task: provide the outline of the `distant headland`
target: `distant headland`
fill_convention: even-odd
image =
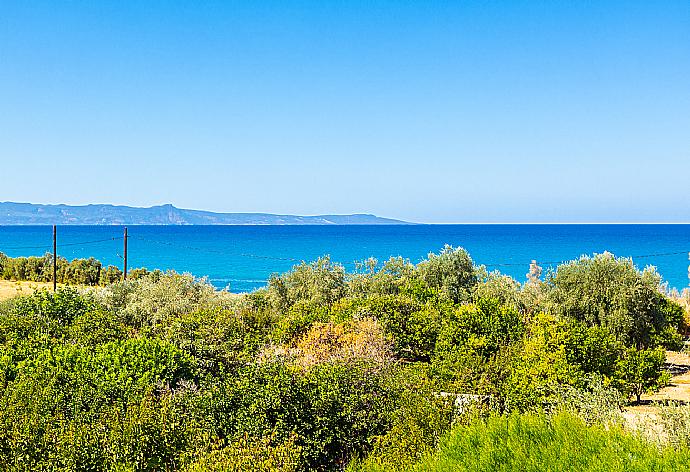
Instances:
[[[169,204],[145,208],[102,204],[96,204],[77,206],[58,204],[54,205],[10,202],[0,202],[0,225],[175,225],[389,225],[412,224],[404,221],[380,217],[369,214],[327,215],[302,216],[261,213],[220,213],[198,210],[182,209]]]

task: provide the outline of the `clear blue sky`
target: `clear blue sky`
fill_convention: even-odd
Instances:
[[[0,5],[0,200],[46,203],[111,203],[144,206],[170,202],[181,207],[225,211],[254,211],[301,214],[365,212],[423,222],[690,221],[690,1],[384,1],[172,2],[170,1],[4,1]]]

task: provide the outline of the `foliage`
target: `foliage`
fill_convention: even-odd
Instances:
[[[325,322],[330,319],[330,313],[329,308],[318,304],[307,301],[299,301],[294,304],[282,312],[282,316],[279,317],[272,333],[274,341],[285,344],[290,344],[294,342],[301,336],[309,330],[314,323]]]
[[[350,319],[375,318],[382,324],[386,332],[393,339],[393,349],[396,355],[403,359],[413,361],[428,361],[433,351],[440,326],[442,317],[441,308],[430,303],[424,304],[406,294],[394,296],[390,295],[384,296],[377,295],[366,298],[345,299],[333,306],[331,312],[335,319]]]
[[[560,324],[561,329],[567,330],[567,337],[565,341],[565,351],[568,362],[577,367],[585,374],[598,374],[607,379],[613,378],[616,373],[616,363],[621,356],[622,348],[621,343],[605,328],[598,326],[590,326],[577,322]]]
[[[215,291],[206,281],[174,273],[140,271],[123,283],[117,268],[101,268],[96,280],[93,261],[79,262],[61,273],[80,284],[111,283],[104,289],[41,291],[0,304],[0,470],[341,470],[346,469],[383,470],[494,466],[525,469],[511,460],[513,451],[529,470],[537,462],[524,459],[528,451],[563,468],[581,464],[580,457],[622,451],[600,461],[606,466],[656,463],[659,469],[681,457],[658,452],[621,433],[615,424],[624,399],[663,385],[663,351],[648,346],[678,347],[686,326],[682,307],[663,293],[653,270],[639,271],[628,261],[604,255],[567,264],[542,281],[536,266],[525,284],[475,266],[466,251],[448,246],[416,265],[398,257],[381,264],[369,259],[352,275],[326,257],[271,279],[269,286],[250,294],[236,295]],[[39,258],[16,263],[0,256],[0,273],[42,274],[47,262]],[[574,444],[565,427],[584,435],[584,444]],[[675,438],[683,437],[682,421],[677,420]],[[543,441],[565,441],[559,451]],[[489,410],[505,416],[485,418]]]
[[[495,354],[500,347],[516,341],[521,338],[524,328],[518,312],[515,308],[501,304],[494,300],[480,300],[475,304],[462,306],[450,312],[449,317],[445,319],[436,344],[436,354],[440,355],[458,350],[472,350],[485,357]]]
[[[475,300],[494,300],[498,302],[502,305],[508,305],[521,311],[525,310],[520,289],[520,284],[511,277],[495,272],[490,273],[475,287],[473,295]]]
[[[559,414],[553,417],[533,414],[514,414],[509,416],[493,416],[484,421],[478,421],[465,425],[458,425],[441,443],[437,453],[428,455],[418,462],[395,467],[381,465],[371,460],[358,467],[353,467],[352,471],[377,472],[404,470],[408,471],[443,471],[456,470],[481,472],[486,471],[588,471],[632,470],[639,471],[668,471],[687,470],[690,466],[690,450],[661,449],[617,427],[606,427],[599,425],[588,425],[580,419],[568,414]]]
[[[302,263],[293,267],[292,271],[282,275],[274,275],[270,278],[268,286],[268,293],[273,305],[278,309],[285,309],[300,301],[308,301],[315,304],[329,306],[344,296],[346,291],[345,278],[345,270],[342,265],[331,262],[330,257],[325,256],[310,264]]]
[[[348,295],[355,298],[370,296],[383,296],[396,295],[404,291],[404,287],[410,286],[415,276],[415,266],[408,260],[398,257],[392,257],[383,263],[377,271],[378,263],[376,259],[371,258],[357,265],[359,269],[364,269],[349,275],[348,280]]]
[[[69,288],[62,288],[55,293],[44,290],[40,290],[29,296],[20,298],[15,302],[13,312],[15,316],[31,318],[31,317],[40,318],[47,320],[51,320],[61,324],[69,323],[74,319],[84,314],[93,308],[93,303],[86,297],[79,295],[76,290]]]
[[[101,262],[93,258],[68,260],[63,257],[58,256],[56,263],[56,272],[58,284],[89,286],[105,286],[122,280],[123,273],[118,267],[112,266],[103,267]],[[49,282],[53,281],[53,256],[50,252],[40,257],[32,256],[11,258],[0,252],[0,279],[18,281]],[[149,273],[144,269],[135,269],[128,274],[130,279],[138,278]]]
[[[456,303],[469,300],[473,289],[479,280],[473,262],[468,253],[463,249],[446,245],[438,254],[430,253],[427,259],[418,264],[416,271],[419,277],[427,286],[440,292]]]
[[[154,327],[158,325],[165,325],[169,320],[184,314],[215,305],[219,305],[221,301],[211,285],[188,274],[166,273],[155,272],[138,279],[128,280],[111,285],[99,293],[101,303],[110,310],[117,312],[128,324],[139,328],[144,327]]]
[[[656,349],[638,350],[633,348],[629,348],[618,362],[617,366],[616,381],[620,389],[630,396],[635,397],[638,404],[642,394],[654,392],[668,383],[669,377],[669,373],[662,370],[665,362],[665,353],[661,348]]]
[[[297,440],[295,435],[291,436],[288,440],[277,443],[274,436],[257,439],[244,435],[236,441],[227,446],[206,453],[184,468],[184,472],[242,472],[250,470],[257,472],[297,472],[300,462],[301,448],[296,444]]]
[[[500,304],[494,300],[479,300],[476,304],[460,306],[449,313],[444,321],[437,340],[432,361],[433,371],[438,378],[446,382],[448,387],[465,393],[470,392],[485,394],[497,394],[505,369],[499,356],[510,352],[510,346],[521,339],[524,328],[516,308]]]
[[[402,369],[390,380],[403,389],[405,395],[400,395],[397,406],[394,412],[390,429],[384,434],[375,438],[373,449],[370,456],[374,462],[391,466],[400,466],[414,462],[435,450],[442,435],[449,430],[453,422],[455,408],[450,396],[439,395],[427,370],[417,365],[411,365]]]
[[[210,420],[208,427],[220,437],[235,440],[246,433],[257,438],[271,432],[278,441],[288,440],[293,433],[298,434],[296,443],[302,450],[302,470],[331,470],[345,465],[352,456],[367,452],[373,437],[386,431],[390,422],[389,417],[396,398],[395,390],[386,383],[387,372],[379,367],[366,364],[324,363],[305,370],[279,361],[249,366],[240,370],[237,374],[209,385],[196,400],[196,408],[201,408],[200,416]]]
[[[588,424],[598,424],[602,425],[621,424],[623,420],[621,412],[625,401],[623,395],[601,376],[592,376],[582,390],[571,386],[565,385],[557,389],[551,412],[566,412],[576,415]]]
[[[555,313],[582,322],[590,326],[603,326],[627,345],[642,348],[653,345],[653,334],[662,332],[668,323],[664,307],[666,299],[659,289],[660,278],[654,270],[649,268],[641,272],[634,266],[631,259],[616,258],[608,252],[591,258],[587,257],[559,266],[555,274],[550,278],[549,283],[552,288],[550,293],[551,307]]]
[[[274,320],[270,313],[243,308],[237,310],[220,307],[215,307],[195,311],[168,318],[165,323],[161,323],[146,331],[158,333],[160,337],[168,341],[195,358],[199,366],[209,373],[217,373],[224,368],[243,365],[251,361],[253,357],[265,344],[267,335],[273,327]]]
[[[540,410],[556,402],[557,391],[564,385],[580,387],[583,381],[583,373],[579,367],[569,362],[567,346],[570,337],[566,322],[559,321],[549,315],[542,314],[537,316],[527,328],[528,334],[519,345],[514,348],[509,374],[503,386],[506,406],[509,410]]]
[[[332,322],[326,323],[317,323],[298,340],[291,356],[292,362],[305,368],[321,364],[334,362],[354,363],[362,361],[384,365],[392,363],[394,359],[389,340],[376,320],[366,318],[359,320],[353,320],[338,324]]]
[[[664,433],[663,438],[656,434],[652,434],[652,440],[660,441],[663,444],[668,444],[672,447],[679,449],[686,449],[690,448],[690,405],[679,403],[670,403],[661,406],[660,411],[659,418],[661,429]]]

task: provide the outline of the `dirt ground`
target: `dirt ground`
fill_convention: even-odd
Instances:
[[[20,295],[28,295],[41,288],[45,288],[52,289],[52,283],[30,282],[17,282],[0,280],[0,300],[5,300]]]

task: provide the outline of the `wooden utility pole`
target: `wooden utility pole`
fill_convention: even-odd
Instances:
[[[55,293],[57,286],[57,246],[56,229],[56,225],[53,225],[53,290]]]
[[[127,227],[124,227],[124,264],[123,277],[125,281],[127,278],[128,252],[128,231]]]

